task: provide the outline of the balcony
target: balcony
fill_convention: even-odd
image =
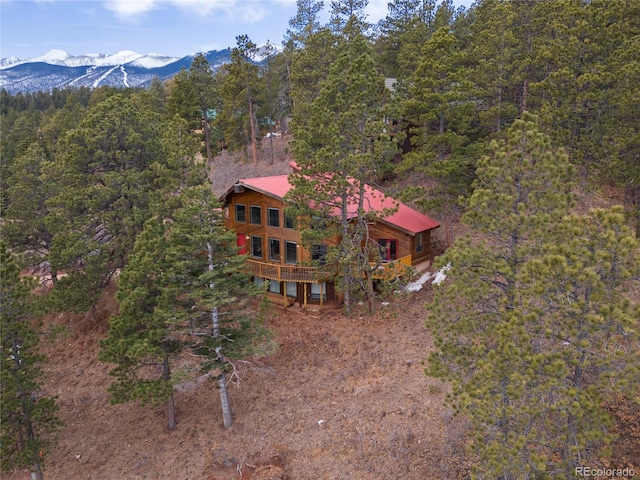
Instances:
[[[329,280],[336,275],[334,269],[325,266],[321,267],[317,267],[293,265],[284,265],[262,262],[251,259],[247,259],[247,264],[249,271],[252,275],[280,282],[311,283],[321,283]]]
[[[335,269],[328,266],[317,267],[293,265],[283,265],[263,262],[251,259],[247,259],[247,264],[250,273],[255,276],[280,282],[311,283],[320,283],[331,280],[336,274]],[[378,280],[391,280],[401,276],[411,271],[411,254],[396,260],[381,263],[374,272],[372,278]],[[374,267],[375,263],[370,265]]]
[[[386,261],[380,264],[379,265],[372,275],[373,279],[378,280],[392,280],[411,272],[412,264],[412,259],[411,255],[407,255],[396,260],[390,261]],[[376,264],[372,263],[371,266],[375,267]]]

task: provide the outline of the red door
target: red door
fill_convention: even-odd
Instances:
[[[237,233],[237,239],[238,253],[241,254],[245,254],[247,253],[246,244],[246,235],[241,233]]]

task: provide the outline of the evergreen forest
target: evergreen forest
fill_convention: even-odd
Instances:
[[[262,59],[248,34],[239,35],[229,63],[214,71],[202,54],[166,84],[155,80],[148,89],[83,88],[11,95],[0,90],[0,188],[2,355],[2,468],[27,467],[43,479],[49,453],[61,428],[55,398],[39,394],[44,357],[38,351],[39,319],[46,312],[90,312],[107,287],[117,279],[119,314],[112,316],[108,335],[101,341],[99,359],[112,365],[111,402],[134,401],[165,409],[167,430],[177,427],[172,360],[186,351],[216,385],[226,429],[234,423],[226,387],[234,378],[236,360],[274,352],[275,342],[266,326],[268,314],[259,290],[251,288],[208,177],[216,175],[215,157],[222,151],[235,152],[240,162],[257,164],[259,149],[274,164],[273,146],[287,135],[300,172],[292,174],[291,213],[310,217],[309,207],[340,197],[344,207],[362,199],[364,182],[375,184],[440,221],[445,232],[462,222],[475,235],[457,239],[433,263],[450,271],[423,314],[436,348],[424,354],[426,374],[452,386],[446,403],[468,422],[466,441],[470,478],[503,479],[581,478],[581,466],[634,467],[640,476],[640,462],[617,466],[610,455],[612,417],[604,406],[613,397],[640,408],[640,250],[640,3],[636,0],[478,0],[468,9],[454,7],[452,0],[391,0],[385,18],[371,25],[364,12],[368,0],[300,0],[280,46],[268,45]],[[348,316],[375,293],[359,281],[368,265],[362,229],[375,218],[363,216],[328,227],[324,235],[342,234],[343,240],[335,254],[344,274],[341,284]],[[585,211],[575,209],[584,192],[613,196],[615,207]],[[34,286],[16,272],[35,272],[48,278],[47,292],[33,296]]]

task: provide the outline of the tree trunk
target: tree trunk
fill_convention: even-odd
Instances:
[[[218,378],[218,382],[221,405],[222,409],[223,421],[225,428],[230,428],[233,424],[233,419],[227,387],[226,374],[224,368],[225,359],[221,352],[222,346],[216,347],[216,354],[221,367],[222,372]],[[211,307],[212,335],[214,339],[220,338],[220,321],[218,307]],[[211,242],[207,242],[208,260],[208,270],[212,271],[215,266],[213,262],[213,246]],[[210,289],[215,289],[215,282],[208,285]]]
[[[33,470],[31,473],[32,479],[37,480],[44,480],[43,469],[42,471],[41,463],[40,461],[36,461],[33,466]]]
[[[175,402],[173,392],[167,401],[167,421],[168,429],[171,431],[175,429],[177,425],[176,417]]]
[[[230,428],[233,424],[234,421],[230,405],[226,379],[226,375],[223,371],[218,380],[220,395],[221,407],[222,405],[223,423],[225,428]]]
[[[212,159],[211,145],[210,136],[210,130],[206,112],[206,109],[202,108],[203,120],[203,124],[205,135],[205,139],[207,159],[207,166],[211,165]]]
[[[167,425],[169,430],[171,431],[175,429],[177,425],[176,418],[175,407],[175,403],[173,393],[172,392],[166,403],[167,410]],[[165,355],[163,362],[163,379],[165,382],[169,382],[171,378],[170,372],[170,368],[168,355]]]
[[[251,92],[250,89],[248,94],[249,100],[249,117],[250,121],[251,141],[252,153],[254,165],[258,164],[256,132],[256,124],[254,107],[253,105]]]

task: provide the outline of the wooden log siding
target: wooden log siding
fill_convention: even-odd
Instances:
[[[411,264],[414,266],[430,258],[430,231],[421,232],[422,234],[423,248],[421,252],[416,252],[416,237],[384,223],[379,222],[374,224],[369,224],[369,237],[376,242],[380,239],[394,239],[398,241],[397,254],[398,260],[405,257],[409,256],[411,260]]]
[[[427,230],[427,231],[420,232],[422,235],[422,251],[417,253],[416,248],[416,237],[411,237],[412,259],[412,263],[414,266],[420,263],[431,259],[431,242],[430,237],[431,231]]]

